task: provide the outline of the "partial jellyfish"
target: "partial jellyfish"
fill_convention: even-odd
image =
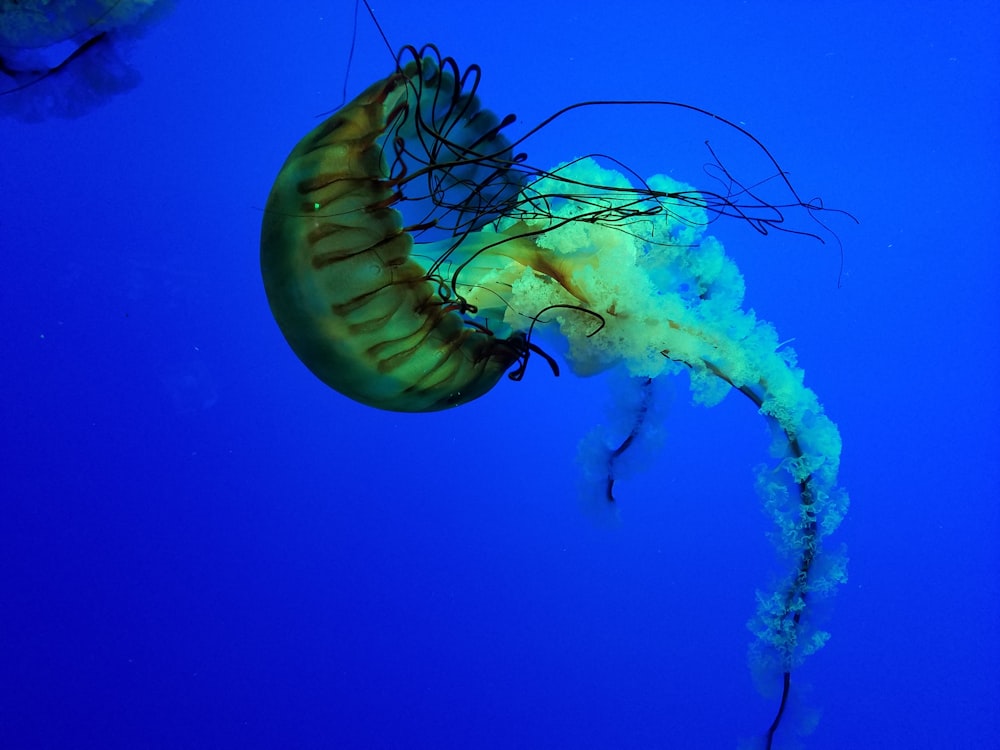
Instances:
[[[0,114],[28,121],[39,121],[51,117],[73,118],[84,114],[113,96],[133,88],[139,82],[139,75],[126,61],[127,46],[172,7],[172,0],[0,0]]]
[[[846,579],[846,557],[824,544],[847,510],[847,495],[837,484],[841,445],[839,432],[804,379],[792,349],[780,343],[774,328],[743,307],[744,279],[718,239],[705,233],[709,223],[730,216],[762,232],[787,229],[786,214],[797,213],[816,220],[822,205],[802,201],[765,146],[738,125],[686,104],[663,102],[583,103],[563,109],[514,141],[503,133],[515,117],[500,119],[478,103],[479,67],[461,68],[429,46],[401,50],[395,73],[373,85],[306,135],[288,156],[270,192],[263,219],[260,256],[264,286],[273,315],[296,356],[324,383],[356,401],[385,410],[423,412],[455,407],[485,395],[503,378],[521,379],[529,362],[540,359],[558,374],[557,363],[535,342],[559,339],[572,370],[583,377],[617,368],[627,371],[635,390],[631,433],[620,444],[584,451],[607,478],[601,494],[612,503],[615,468],[650,419],[649,388],[659,378],[687,371],[695,401],[711,406],[735,389],[748,399],[773,428],[772,463],[758,469],[757,490],[776,526],[774,540],[788,573],[773,593],[759,592],[750,661],[756,676],[780,690],[780,702],[761,742],[769,748],[785,714],[794,669],[829,638],[813,621],[810,605]],[[785,203],[768,201],[716,164],[729,189],[702,191],[661,174],[643,178],[608,156],[583,155],[549,169],[534,167],[518,149],[532,134],[583,106],[672,107],[702,112],[736,131],[765,156],[788,199]]]

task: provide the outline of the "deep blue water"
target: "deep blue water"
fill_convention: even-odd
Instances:
[[[605,415],[606,379],[553,378],[541,362],[477,402],[443,414],[401,415],[361,407],[325,387],[292,355],[271,317],[258,272],[258,234],[268,189],[291,146],[342,100],[354,3],[312,0],[288,4],[183,2],[130,49],[142,84],[82,117],[33,123],[0,118],[0,317],[0,748],[732,748],[767,729],[777,699],[757,693],[745,658],[756,593],[779,571],[753,485],[753,467],[768,456],[768,431],[747,401],[732,395],[712,410],[691,405],[684,377],[667,387],[663,449],[643,473],[619,485],[620,524],[602,523],[580,507],[577,443]],[[994,3],[483,3],[406,4],[388,0],[375,8],[392,45],[434,43],[461,63],[482,65],[484,105],[518,115],[521,131],[564,105],[590,99],[667,99],[696,104],[741,123],[768,145],[801,192],[859,217],[830,220],[844,247],[843,280],[837,243],[779,234],[761,238],[735,221],[712,228],[746,275],[748,304],[793,342],[808,381],[843,435],[842,481],[852,496],[850,512],[831,543],[848,545],[850,579],[819,613],[832,640],[794,675],[796,699],[775,748],[1000,748],[1000,523],[997,450],[1000,191],[1000,13]],[[530,157],[543,167],[592,151],[612,154],[639,170],[699,181],[712,124],[692,115],[596,110],[536,139]],[[367,17],[361,17],[348,95],[391,73],[393,62]]]

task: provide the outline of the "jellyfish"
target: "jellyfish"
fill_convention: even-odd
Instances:
[[[356,401],[381,409],[419,413],[455,407],[486,395],[505,375],[517,382],[537,357],[559,375],[558,363],[537,341],[561,340],[569,367],[581,377],[622,368],[637,386],[631,433],[603,455],[607,501],[612,503],[615,466],[649,419],[649,387],[659,379],[687,371],[694,400],[711,407],[733,390],[744,395],[773,429],[772,462],[758,468],[756,488],[776,527],[772,536],[788,572],[773,592],[759,592],[749,659],[757,676],[779,682],[781,697],[773,720],[763,736],[769,748],[785,714],[793,671],[830,636],[816,625],[809,606],[845,580],[846,557],[824,544],[847,510],[847,495],[837,484],[841,443],[839,431],[805,381],[792,349],[782,344],[774,328],[743,306],[744,279],[720,241],[706,232],[712,222],[729,216],[763,232],[786,229],[786,215],[796,210],[810,216],[827,209],[801,200],[763,144],[737,125],[685,103],[619,102],[620,106],[675,106],[704,113],[735,129],[766,155],[791,197],[784,203],[769,202],[727,173],[729,189],[714,192],[684,184],[664,175],[641,177],[610,157],[591,154],[546,169],[533,166],[519,149],[533,133],[580,107],[610,104],[584,103],[565,108],[515,140],[504,134],[514,117],[499,118],[478,103],[479,67],[464,69],[432,46],[402,48],[395,71],[326,119],[296,145],[278,173],[265,208],[261,232],[260,261],[265,291],[275,320],[294,353],[324,383]]]
[[[125,47],[149,25],[162,16],[173,4],[169,0],[0,0],[0,114],[36,122],[52,116],[71,118],[84,114],[113,96],[133,88],[138,83],[139,75],[125,60]]]

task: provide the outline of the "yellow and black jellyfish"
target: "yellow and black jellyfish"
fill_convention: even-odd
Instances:
[[[695,400],[712,406],[734,389],[746,396],[774,429],[776,463],[758,470],[757,489],[777,526],[776,544],[788,563],[788,576],[772,594],[759,594],[751,659],[759,672],[781,681],[781,701],[765,739],[768,748],[782,721],[793,669],[828,637],[810,622],[808,604],[845,580],[845,559],[822,547],[847,510],[847,494],[836,485],[842,441],[788,347],[781,345],[774,328],[743,307],[744,280],[720,242],[705,232],[710,221],[729,215],[763,232],[783,229],[786,214],[797,210],[811,217],[823,208],[801,201],[767,150],[741,127],[711,115],[746,136],[769,160],[790,198],[782,205],[765,201],[735,179],[726,193],[698,190],[661,174],[642,178],[608,157],[585,156],[546,170],[532,166],[518,149],[537,128],[513,142],[503,133],[514,117],[501,120],[478,104],[479,68],[463,70],[433,47],[401,51],[394,74],[374,84],[304,137],[289,155],[271,190],[263,220],[260,258],[265,289],[274,317],[293,351],[321,380],[352,399],[382,409],[419,412],[454,407],[485,395],[506,373],[519,380],[533,354],[556,366],[532,339],[556,335],[564,339],[569,365],[580,376],[623,367],[642,390],[655,379],[687,370]],[[632,437],[607,455],[609,501],[615,462]],[[685,104],[619,101],[619,106],[676,106],[702,111]],[[643,424],[647,403],[640,400],[633,436]],[[575,105],[541,123],[551,124]]]
[[[0,0],[0,114],[35,122],[50,117],[75,117],[85,113],[106,100],[135,86],[139,80],[138,73],[127,63],[124,51],[128,44],[173,5],[169,0]]]

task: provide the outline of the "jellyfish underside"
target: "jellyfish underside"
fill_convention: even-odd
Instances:
[[[793,197],[786,207],[761,204],[749,190],[737,198],[698,190],[661,174],[641,179],[607,159],[581,157],[549,169],[532,168],[501,131],[509,123],[480,108],[475,93],[480,71],[474,66],[462,75],[454,61],[429,48],[402,50],[396,74],[375,84],[304,138],[289,157],[271,191],[262,231],[261,264],[271,309],[292,349],[321,380],[364,404],[401,411],[426,411],[458,405],[486,394],[514,364],[513,378],[520,378],[538,340],[562,339],[569,366],[581,376],[623,367],[638,383],[687,371],[694,399],[710,407],[735,388],[774,426],[776,463],[758,470],[757,489],[777,527],[773,541],[789,564],[789,575],[773,594],[759,594],[751,661],[760,674],[782,675],[782,700],[766,739],[768,747],[782,719],[792,670],[828,638],[809,621],[806,602],[831,591],[845,576],[843,558],[821,548],[846,511],[847,496],[836,484],[841,446],[838,430],[808,386],[790,348],[781,345],[773,327],[743,308],[744,280],[720,242],[704,232],[712,219],[737,216],[763,231],[780,227],[784,209],[820,210]]]

